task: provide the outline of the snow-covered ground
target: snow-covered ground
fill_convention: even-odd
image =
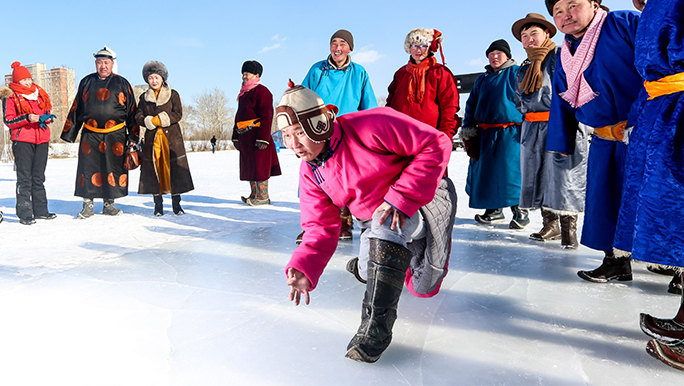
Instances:
[[[165,200],[167,214],[159,218],[152,216],[152,197],[136,195],[139,171],[131,172],[131,195],[116,202],[125,214],[114,218],[98,215],[86,220],[76,220],[82,201],[73,195],[76,159],[49,159],[46,182],[50,210],[58,214],[57,219],[21,226],[14,214],[15,176],[11,164],[0,164],[0,209],[6,214],[0,230],[0,385],[486,385],[495,384],[530,385],[660,385],[681,383],[682,373],[653,360],[644,350],[648,338],[638,328],[640,311],[663,317],[674,316],[680,297],[666,293],[669,278],[648,273],[643,263],[635,263],[635,280],[630,283],[593,284],[577,278],[576,270],[598,267],[602,254],[582,247],[577,251],[561,251],[558,242],[538,243],[527,240],[528,234],[540,228],[540,212],[532,212],[530,229],[515,232],[505,225],[476,226],[464,192],[467,158],[463,152],[454,152],[449,171],[457,187],[460,201],[454,230],[451,269],[438,296],[420,300],[403,291],[392,344],[377,364],[361,364],[344,358],[346,346],[358,327],[364,287],[344,270],[346,262],[358,252],[358,229],[352,242],[342,242],[312,296],[311,305],[295,307],[289,300],[283,269],[295,245],[294,238],[299,232],[299,207],[296,193],[298,161],[288,149],[279,153],[284,175],[270,180],[272,206],[255,208],[244,206],[239,197],[248,193],[248,184],[238,180],[238,152],[188,153],[196,190],[183,196],[184,217],[171,214],[169,197]],[[96,213],[101,212],[102,201],[96,201]]]

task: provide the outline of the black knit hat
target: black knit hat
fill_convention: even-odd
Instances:
[[[486,51],[486,55],[487,57],[491,51],[498,50],[504,52],[510,60],[512,58],[511,51],[510,47],[506,40],[502,39],[500,39],[493,42]]]
[[[254,60],[249,60],[244,62],[242,66],[241,73],[247,72],[258,76],[261,77],[263,72],[263,68],[262,66],[258,61]]]
[[[145,64],[143,68],[142,73],[144,79],[148,84],[148,77],[152,74],[157,74],[162,77],[164,83],[168,78],[168,72],[166,68],[163,63],[156,61],[150,61]]]
[[[331,45],[333,40],[335,38],[340,38],[347,42],[350,48],[350,51],[353,51],[354,47],[354,43],[353,36],[348,30],[340,29],[334,33],[330,39],[330,40]]]

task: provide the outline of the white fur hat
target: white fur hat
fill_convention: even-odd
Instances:
[[[411,45],[415,43],[419,43],[427,46],[431,46],[430,52],[436,52],[438,48],[437,44],[432,47],[432,43],[434,39],[435,33],[435,29],[430,29],[418,28],[409,32],[405,39],[404,48],[406,53],[410,54],[410,49]],[[441,44],[443,40],[441,33],[438,33],[437,39],[437,43]]]

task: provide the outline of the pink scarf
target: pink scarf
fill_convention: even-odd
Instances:
[[[242,84],[241,89],[239,93],[238,98],[239,99],[242,95],[251,90],[260,84],[261,84],[261,79],[259,78],[251,78],[253,79],[247,81]]]
[[[566,92],[560,93],[561,98],[568,102],[573,108],[578,108],[592,100],[598,95],[591,87],[586,80],[583,73],[588,68],[594,57],[596,47],[607,12],[599,8],[583,37],[574,55],[570,53],[570,47],[569,43],[565,38],[561,51],[561,61],[567,77],[567,82],[568,88]]]

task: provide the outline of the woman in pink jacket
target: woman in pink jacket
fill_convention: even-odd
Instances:
[[[360,267],[367,265],[367,286],[363,302],[361,326],[347,348],[347,357],[356,361],[375,362],[389,345],[398,302],[412,254],[407,248],[407,242],[418,239],[423,222],[416,213],[433,199],[450,157],[451,143],[448,136],[427,125],[389,108],[379,108],[347,114],[335,119],[335,106],[324,106],[323,101],[311,90],[298,86],[286,91],[276,110],[276,121],[287,146],[303,160],[300,169],[300,203],[302,227],[305,231],[302,244],[295,250],[286,268],[287,284],[291,286],[290,299],[299,304],[302,293],[309,304],[309,292],[315,288],[324,269],[336,249],[340,227],[339,208],[347,206],[366,232],[361,233]]]
[[[44,184],[50,137],[50,131],[47,125],[54,116],[50,116],[51,104],[48,94],[40,87],[33,82],[30,72],[18,62],[13,62],[12,82],[6,87],[0,88],[0,98],[2,98],[5,124],[9,127],[17,175],[16,200],[16,214],[21,224],[28,225],[34,224],[36,219],[53,219],[57,215],[48,211],[46,194]]]

